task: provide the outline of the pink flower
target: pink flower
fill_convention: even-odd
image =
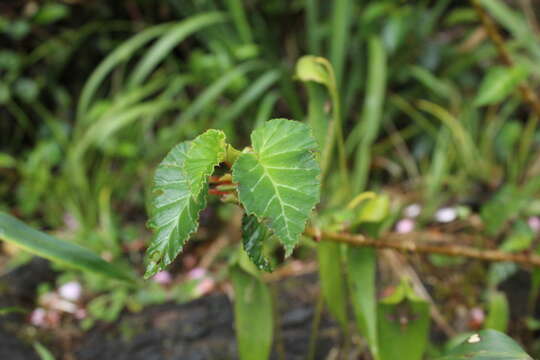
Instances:
[[[407,219],[402,219],[398,221],[395,227],[395,231],[398,233],[402,233],[403,234],[408,233],[413,231],[415,227],[415,221],[410,219],[405,218]]]
[[[82,292],[82,287],[79,283],[75,281],[71,281],[61,286],[58,290],[59,295],[65,299],[68,300],[72,301],[76,301],[80,299]]]
[[[46,325],[46,316],[47,314],[45,309],[41,308],[37,308],[32,311],[32,312],[30,316],[30,322],[32,325],[42,327]]]
[[[167,271],[159,271],[152,279],[153,281],[159,284],[166,285],[166,284],[170,284],[172,281],[172,275]]]
[[[205,278],[197,284],[195,291],[197,295],[201,296],[206,294],[213,290],[215,286],[215,283],[213,279],[209,278]]]
[[[527,222],[528,222],[529,227],[536,233],[540,232],[540,217],[536,216],[532,216],[530,217],[529,217]]]
[[[455,208],[450,207],[446,207],[438,210],[435,214],[435,220],[442,223],[448,223],[454,221],[457,217],[457,212]]]
[[[197,267],[188,272],[187,277],[192,280],[201,279],[206,276],[207,272],[206,269],[198,267]]]
[[[403,212],[405,217],[411,218],[415,218],[419,215],[420,215],[422,208],[420,205],[415,203],[416,204],[412,204],[406,207]]]

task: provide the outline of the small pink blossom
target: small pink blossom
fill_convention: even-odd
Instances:
[[[404,216],[410,218],[415,218],[420,215],[422,208],[420,205],[415,203],[416,204],[412,204],[406,207],[403,212]]]
[[[172,275],[167,271],[159,271],[152,279],[153,281],[159,284],[166,285],[166,284],[170,284],[172,281]]]
[[[440,208],[435,214],[435,220],[442,223],[448,223],[454,221],[457,217],[457,212],[455,208],[449,207],[443,207],[445,208]]]
[[[42,308],[37,308],[32,311],[32,312],[30,316],[30,322],[32,325],[42,327],[46,325],[46,310]]]
[[[415,227],[415,221],[410,219],[405,218],[398,221],[395,227],[395,231],[398,233],[402,233],[403,234],[408,233],[413,231]]]
[[[529,217],[527,222],[528,222],[529,227],[536,233],[540,232],[540,217],[536,216],[532,216],[530,217]]]
[[[72,281],[62,285],[58,290],[59,295],[65,299],[71,301],[77,301],[80,299],[82,292],[82,287],[79,282],[74,281]]]
[[[87,317],[87,313],[85,309],[81,308],[79,308],[75,313],[75,317],[79,320],[81,320]]]
[[[201,279],[207,275],[207,273],[206,269],[199,267],[197,267],[188,272],[187,277],[190,279],[194,280]]]
[[[197,295],[201,296],[206,294],[210,292],[214,289],[215,285],[215,283],[213,279],[209,278],[205,278],[197,284],[196,289],[195,291]]]

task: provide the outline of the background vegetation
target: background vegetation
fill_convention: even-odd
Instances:
[[[127,272],[142,275],[144,251],[151,236],[145,226],[154,168],[173,146],[210,128],[221,129],[238,149],[249,144],[249,133],[268,119],[282,117],[309,122],[320,145],[333,140],[328,131],[342,132],[328,153],[321,153],[325,175],[320,215],[312,223],[331,232],[348,231],[382,239],[399,233],[401,240],[437,239],[447,246],[460,245],[523,254],[537,253],[540,224],[540,133],[537,128],[540,106],[535,94],[540,77],[540,10],[534,1],[477,0],[473,1],[229,0],[25,1],[0,2],[0,210],[17,217],[27,224],[94,251]],[[42,339],[28,328],[60,326],[63,322],[76,323],[80,333],[102,322],[114,322],[123,311],[134,312],[165,301],[184,302],[204,294],[228,290],[228,264],[237,256],[236,211],[214,198],[202,215],[201,228],[181,258],[157,279],[132,286],[55,264],[60,273],[54,281],[41,285],[34,300],[22,308],[32,312],[19,331],[33,342]],[[485,327],[508,332],[521,340],[532,355],[540,356],[540,344],[533,335],[540,326],[535,314],[540,272],[511,262],[486,263],[459,257],[382,252],[370,271],[381,279],[370,291],[386,295],[400,283],[400,274],[408,273],[417,294],[430,302],[432,318],[444,335],[428,346],[428,356],[437,357],[448,337]],[[276,248],[269,252],[288,274],[299,264],[308,269],[314,258],[320,263],[321,293],[332,316],[346,329],[349,317],[346,301],[344,273],[354,282],[367,275],[350,264],[372,259],[371,250],[345,252],[332,242],[317,246],[306,238],[290,260]],[[59,312],[61,319],[32,322],[36,309],[57,311],[42,299],[44,294],[58,293],[64,285],[82,286],[84,297],[73,302],[78,308]],[[0,258],[0,269],[4,275],[32,259],[30,255],[4,242]],[[298,60],[307,54],[327,58],[315,60],[326,71],[324,80],[304,72]],[[374,336],[360,309],[364,305],[353,302],[362,332],[373,350]],[[501,288],[514,293],[516,276],[525,281],[527,290],[515,304]],[[357,195],[354,214],[341,210]],[[58,356],[66,349],[53,349]]]

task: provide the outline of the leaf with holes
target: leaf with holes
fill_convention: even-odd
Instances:
[[[310,213],[319,200],[320,194],[320,169],[313,153],[317,150],[317,145],[307,126],[301,123],[284,119],[273,119],[251,134],[253,149],[240,155],[233,166],[233,179],[238,185],[239,199],[249,215],[254,215],[261,221],[265,221],[270,229],[280,240],[285,247],[287,256],[291,254],[303,231]]]
[[[226,153],[226,149],[225,134],[221,131],[211,129],[200,135],[193,140],[187,153],[184,167],[185,171],[193,198],[197,198],[203,188],[207,183],[207,179],[214,172],[214,168],[224,161]]]
[[[263,245],[264,241],[270,238],[271,234],[266,225],[258,222],[256,216],[244,214],[242,221],[242,232],[243,246],[251,261],[261,270],[269,272],[273,271],[273,267],[271,263],[263,254]]]
[[[206,205],[206,191],[201,191],[195,196],[190,185],[190,179],[185,169],[187,154],[191,149],[194,143],[183,142],[173,148],[159,165],[154,176],[153,195],[150,211],[150,219],[148,225],[154,232],[150,245],[146,253],[147,268],[145,278],[152,276],[174,260],[191,234],[197,230],[199,213]],[[207,184],[201,182],[201,188],[206,190]]]

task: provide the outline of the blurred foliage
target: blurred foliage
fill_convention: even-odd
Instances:
[[[0,7],[0,208],[41,229],[54,231],[59,237],[78,243],[125,267],[130,266],[142,273],[142,250],[150,235],[144,226],[153,170],[173,145],[192,138],[211,127],[225,131],[229,142],[240,148],[247,144],[250,131],[272,117],[286,117],[310,123],[320,144],[328,153],[322,197],[324,212],[315,222],[377,235],[393,226],[401,206],[413,200],[422,203],[419,226],[431,224],[438,207],[459,204],[481,218],[483,232],[503,251],[539,251],[526,218],[540,215],[537,197],[540,190],[540,135],[537,116],[516,90],[525,82],[535,90],[540,80],[540,45],[537,21],[520,1],[484,0],[480,3],[503,31],[506,46],[515,63],[513,67],[504,67],[470,3],[446,0],[420,1],[214,0],[118,1],[1,1]],[[94,319],[112,320],[125,305],[133,309],[165,299],[185,300],[192,297],[193,283],[150,295],[156,284],[144,285],[146,290],[119,287],[84,273],[83,282],[97,295],[91,307]],[[490,266],[486,271],[487,281],[486,299],[491,308],[504,312],[506,300],[496,296],[495,288],[517,269],[505,263]],[[370,188],[381,195],[351,211],[342,211],[348,201]],[[332,65],[332,76],[310,63],[299,71],[294,64],[306,54]],[[373,256],[331,249],[340,254],[344,268],[349,258]],[[334,158],[330,128],[345,135],[335,140],[340,154]],[[504,316],[489,320],[500,329],[506,327]],[[370,328],[370,320],[357,313],[360,327]],[[535,272],[532,299],[538,291],[540,278]],[[338,305],[331,305],[338,319],[344,316]],[[369,262],[371,276],[377,264]],[[371,342],[378,335],[371,327]],[[353,175],[343,177],[343,167]]]

